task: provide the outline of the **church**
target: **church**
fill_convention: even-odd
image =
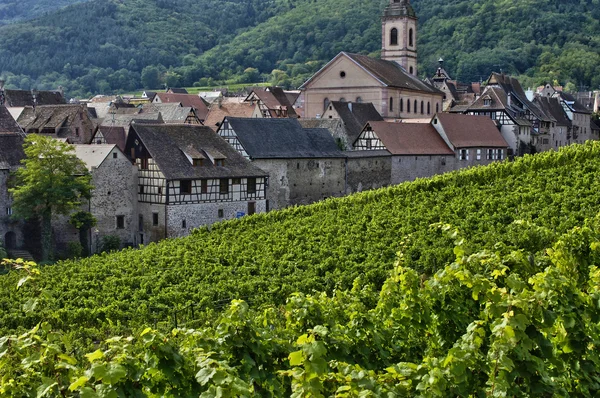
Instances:
[[[428,83],[417,78],[417,16],[409,0],[390,0],[390,4],[385,9],[382,18],[382,44],[381,59],[372,58],[364,55],[341,52],[299,88],[303,91],[304,118],[321,117],[330,106],[332,101],[355,102],[371,102],[385,119],[431,119],[434,114],[442,111],[443,93]]]

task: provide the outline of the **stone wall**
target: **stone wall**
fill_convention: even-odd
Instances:
[[[391,155],[383,156],[377,156],[367,157],[363,150],[362,157],[356,157],[359,153],[348,153],[349,157],[347,161],[347,171],[346,194],[350,194],[367,190],[380,188],[391,184],[392,166],[392,159]]]
[[[191,230],[200,227],[213,224],[217,222],[235,218],[239,216],[247,215],[249,210],[249,203],[254,203],[256,213],[264,213],[267,209],[267,204],[265,199],[248,202],[248,201],[223,202],[195,204],[173,205],[167,206],[167,214],[166,218],[167,226],[167,237],[171,238],[185,236],[189,234]],[[164,218],[159,220],[164,228]]]
[[[344,196],[346,189],[345,179],[346,173],[345,158],[330,158],[328,159],[263,159],[255,160],[254,164],[269,174],[269,185],[267,189],[267,197],[269,201],[269,209],[281,209],[291,205],[304,205],[330,197]]]
[[[95,188],[90,203],[90,212],[97,218],[97,225],[93,230],[98,230],[99,238],[108,235],[118,236],[123,246],[134,245],[137,218],[137,169],[119,149],[115,148],[106,158],[100,167],[92,170],[92,183]],[[123,228],[119,228],[117,224],[117,216],[124,216]],[[96,236],[95,232],[92,237],[92,247],[96,247]]]

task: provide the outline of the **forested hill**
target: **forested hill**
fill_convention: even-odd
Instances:
[[[69,5],[83,2],[89,0],[5,0],[0,1],[0,25],[17,21],[27,20],[41,15],[48,12],[55,11]]]
[[[380,15],[388,0],[178,0],[94,0],[46,14],[33,21],[0,27],[0,70],[10,86],[25,88],[55,88],[61,84],[72,96],[143,88],[158,88],[165,83],[170,86],[206,85],[223,82],[248,83],[265,80],[288,87],[296,87],[341,50],[376,55],[380,48]],[[600,87],[600,5],[598,0],[525,0],[517,2],[505,0],[412,0],[419,17],[420,32],[418,39],[421,75],[434,73],[438,57],[443,57],[452,76],[467,82],[485,79],[493,69],[520,76],[526,86],[556,80],[561,84],[592,89]]]

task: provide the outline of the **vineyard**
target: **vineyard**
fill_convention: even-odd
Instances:
[[[0,279],[0,336],[0,377],[0,396],[58,396],[105,397],[134,396],[271,397],[468,396],[595,397],[600,391],[600,271],[596,266],[600,257],[600,178],[600,143],[592,143],[485,167],[467,170],[312,205],[231,221],[193,232],[192,236],[74,262],[66,262],[32,271],[12,269]]]

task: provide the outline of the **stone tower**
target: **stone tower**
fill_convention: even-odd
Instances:
[[[417,76],[417,19],[416,14],[409,0],[390,0],[390,4],[386,8],[382,17],[382,49],[381,58],[384,60],[395,61],[405,68],[406,71],[413,75]]]

